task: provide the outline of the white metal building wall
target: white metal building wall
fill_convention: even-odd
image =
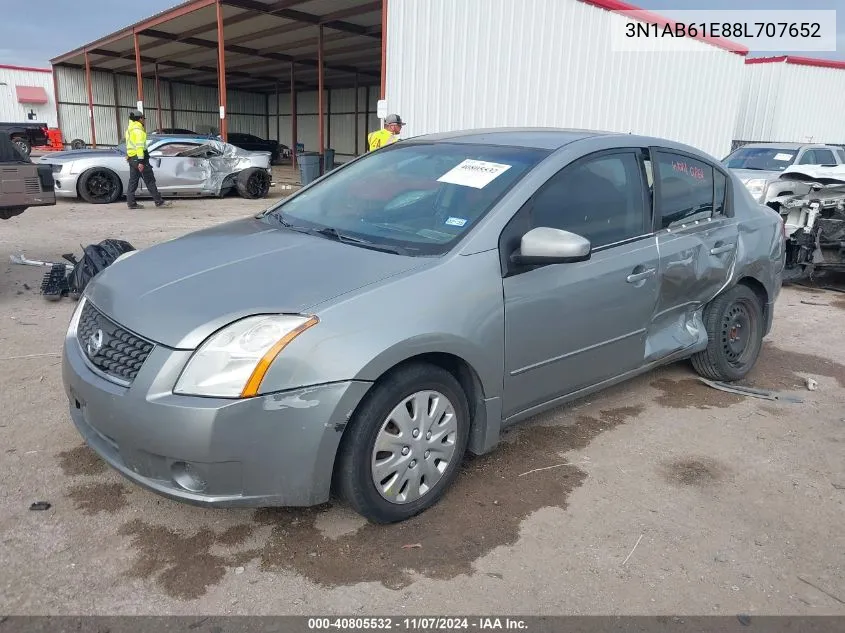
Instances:
[[[0,67],[0,121],[9,122],[33,122],[46,123],[51,127],[56,127],[57,123],[53,80],[51,71],[46,72]],[[18,102],[16,91],[16,86],[23,86],[42,87],[47,94],[48,102],[43,104],[23,104]],[[36,117],[33,121],[27,117],[31,110],[35,113]]]
[[[144,78],[145,111],[149,129],[159,128],[158,106],[161,102],[161,126],[167,128],[185,128],[204,133],[209,128],[219,129],[218,97],[216,88],[171,82],[163,79],[159,81],[160,95],[156,95],[156,84],[153,78]],[[134,76],[92,71],[92,84],[95,127],[98,145],[115,145],[122,139],[130,111],[137,106],[137,84]],[[87,88],[84,69],[56,66],[59,100],[59,115],[65,140],[69,141],[78,138],[91,143]],[[241,132],[266,137],[268,118],[266,95],[229,89],[227,93],[227,114],[230,132]]]
[[[813,66],[782,62],[745,64],[739,114],[736,126],[735,139],[746,141],[771,142],[813,142],[845,144],[845,118],[842,114],[842,101],[845,94],[845,69]]]
[[[611,50],[611,24],[624,25],[627,17],[574,0],[393,0],[388,4],[387,43],[387,107],[407,121],[403,136],[487,126],[548,126],[598,129],[654,135],[690,144],[721,158],[730,151],[740,92],[725,87],[740,86],[744,57],[702,42],[655,40],[654,52],[617,52]]]

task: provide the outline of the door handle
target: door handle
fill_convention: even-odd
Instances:
[[[727,243],[729,244],[724,244],[714,247],[710,249],[710,255],[716,255],[728,252],[734,249],[735,245],[734,243]]]
[[[656,272],[656,268],[650,268],[638,273],[633,273],[628,275],[626,279],[627,283],[635,283],[643,280],[653,276]]]

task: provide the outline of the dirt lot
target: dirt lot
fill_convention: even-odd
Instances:
[[[845,614],[845,295],[824,290],[785,289],[778,303],[774,330],[749,384],[801,395],[803,404],[764,401],[716,391],[696,381],[686,364],[665,368],[593,398],[537,418],[508,434],[506,443],[489,456],[467,460],[456,486],[435,509],[399,526],[372,527],[336,504],[309,510],[244,511],[204,510],[165,500],[126,482],[84,447],[67,414],[57,355],[74,302],[49,303],[37,294],[43,269],[9,264],[11,253],[49,260],[103,238],[118,237],[142,247],[255,211],[267,204],[231,200],[180,201],[174,209],[128,212],[124,205],[98,206],[61,203],[54,208],[32,209],[0,226],[0,479],[0,605],[7,614],[437,613],[590,614]],[[53,504],[48,511],[29,511],[35,500]],[[804,387],[809,377],[819,382],[816,391]]]

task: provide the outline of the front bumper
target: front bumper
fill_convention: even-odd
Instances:
[[[72,175],[65,173],[54,173],[53,175],[55,196],[58,198],[77,198],[79,194],[78,193],[77,186],[79,175],[77,174]]]
[[[92,370],[71,327],[65,340],[63,356],[63,380],[73,422],[88,445],[116,470],[139,485],[167,497],[197,505],[217,507],[260,506],[310,506],[328,501],[335,456],[345,424],[371,383],[352,381],[317,386],[243,400],[231,400],[173,395],[171,387],[192,353],[156,346],[129,388],[115,383]]]

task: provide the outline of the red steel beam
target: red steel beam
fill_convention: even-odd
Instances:
[[[318,137],[319,153],[321,157],[321,165],[324,152],[324,122],[323,118],[324,108],[324,86],[323,49],[323,25],[318,26]]]
[[[59,102],[59,87],[57,74],[56,70],[56,66],[52,66],[52,70],[54,93],[54,101],[56,109],[57,121],[57,126],[61,131],[61,118]]]
[[[218,87],[220,106],[220,133],[224,142],[227,140],[228,125],[227,127],[226,100],[227,96],[226,79],[225,54],[225,42],[223,18],[222,4],[222,0],[216,0],[217,26],[218,60]]]
[[[298,140],[297,135],[297,99],[295,75],[295,64],[291,61],[290,68],[290,102],[291,124],[291,134],[292,164],[295,168],[297,164],[296,148]]]
[[[92,147],[96,147],[96,129],[94,117],[93,94],[90,59],[87,50],[84,54],[85,59],[87,94],[88,98],[89,116]]]
[[[143,102],[144,98],[143,93],[142,58],[141,59],[139,40],[137,31],[133,35],[135,54],[135,64],[137,88],[137,106],[139,110],[143,111]]]

